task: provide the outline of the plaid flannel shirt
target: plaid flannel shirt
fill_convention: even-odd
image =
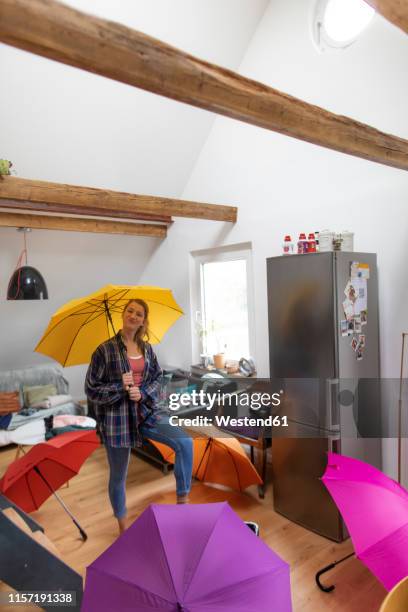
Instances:
[[[123,372],[118,344],[121,340],[120,333],[113,338],[99,345],[92,357],[85,379],[85,392],[94,409],[99,431],[105,444],[115,447],[132,447],[140,445],[139,427],[142,423],[148,425],[155,425],[157,418],[157,408],[161,393],[162,385],[162,372],[154,352],[150,344],[146,343],[144,354],[145,364],[140,387],[141,399],[138,403],[132,402],[123,386],[122,377]],[[132,371],[128,363],[128,371]]]

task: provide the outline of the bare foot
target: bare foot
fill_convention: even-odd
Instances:
[[[117,521],[118,521],[119,533],[120,534],[122,534],[126,529],[126,518],[118,518]]]

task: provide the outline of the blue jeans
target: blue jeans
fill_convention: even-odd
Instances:
[[[159,420],[153,427],[141,426],[141,436],[166,444],[175,451],[175,460],[174,473],[176,481],[176,492],[178,497],[189,493],[191,486],[193,455],[192,439],[180,427],[170,425],[168,416],[161,415]],[[126,514],[126,482],[130,453],[130,447],[118,448],[106,445],[107,455],[110,469],[109,486],[109,495],[115,518],[124,518]]]

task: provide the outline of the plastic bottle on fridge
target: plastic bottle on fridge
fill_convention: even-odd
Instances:
[[[298,254],[304,254],[308,252],[308,244],[305,233],[300,233],[297,245],[297,250]]]
[[[311,253],[315,253],[316,251],[316,241],[314,233],[309,233],[308,238],[308,252]]]
[[[283,246],[283,255],[290,255],[294,253],[294,245],[293,243],[290,235],[286,235],[284,239]]]
[[[319,231],[315,231],[314,234],[315,234],[316,248],[316,252],[319,252],[320,248],[319,247]]]

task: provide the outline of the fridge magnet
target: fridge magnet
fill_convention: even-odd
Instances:
[[[357,299],[356,291],[354,286],[353,285],[350,280],[349,280],[344,291],[345,294],[347,299],[354,304]]]
[[[361,324],[362,326],[367,324],[367,310],[362,310],[360,313],[361,320]]]
[[[358,342],[356,338],[354,336],[351,342],[351,346],[354,351],[356,351],[358,346]]]
[[[358,277],[359,267],[359,262],[352,262],[350,266],[350,278],[353,279]]]
[[[369,265],[364,263],[358,262],[352,262],[350,268],[350,277],[353,281],[356,278],[361,278],[367,280],[371,277],[370,276]]]
[[[362,329],[361,322],[361,317],[360,315],[356,315],[354,318],[354,332],[357,333],[361,333]]]
[[[363,358],[363,353],[361,349],[358,349],[356,355],[357,361],[361,361]]]
[[[341,336],[344,337],[348,336],[349,335],[348,326],[348,321],[346,320],[341,320],[340,323]]]
[[[353,286],[355,290],[356,298],[355,305],[355,314],[359,314],[363,310],[367,310],[367,280],[364,278],[356,278],[353,282]]]
[[[346,298],[347,299],[343,301],[343,308],[346,319],[349,320],[354,317],[354,304],[350,300]]]
[[[359,266],[359,277],[361,277],[363,279],[367,280],[370,278],[370,274],[369,265],[364,263],[360,263]]]
[[[365,347],[365,343],[366,337],[364,334],[360,334],[358,338],[358,341],[360,348],[364,348]]]
[[[348,335],[353,335],[354,331],[354,319],[349,319],[351,320],[347,321],[348,327]]]

